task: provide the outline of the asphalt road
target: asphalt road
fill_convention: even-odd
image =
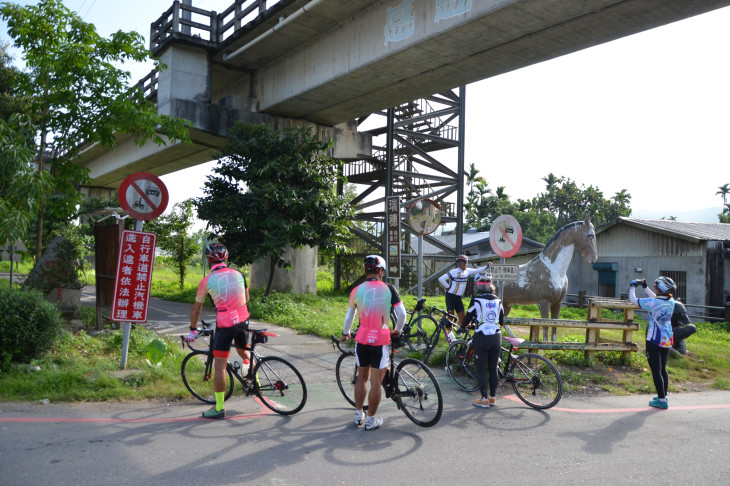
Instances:
[[[475,396],[459,391],[442,369],[434,369],[445,397],[444,414],[436,427],[424,429],[413,424],[388,400],[384,400],[379,413],[386,421],[381,429],[366,432],[352,424],[353,412],[341,396],[334,380],[334,364],[338,355],[326,340],[296,334],[286,329],[255,321],[251,327],[265,327],[279,335],[261,348],[262,353],[286,357],[303,373],[309,390],[306,408],[292,417],[279,416],[237,393],[227,402],[228,418],[224,421],[207,421],[199,416],[208,406],[194,400],[172,403],[0,403],[0,485],[153,484],[158,485],[201,484],[321,485],[482,483],[491,482],[530,484],[640,484],[666,482],[673,484],[728,484],[730,469],[730,391],[671,394],[669,411],[648,408],[649,396],[581,398],[565,396],[555,408],[544,412],[528,408],[513,396],[510,388],[499,389],[497,408],[479,409],[470,405]],[[189,306],[152,300],[149,326],[172,335],[186,333]]]

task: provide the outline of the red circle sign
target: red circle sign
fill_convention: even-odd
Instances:
[[[131,216],[137,220],[151,220],[161,215],[166,208],[169,200],[169,195],[166,187],[162,181],[156,176],[152,174],[143,172],[139,172],[131,175],[126,178],[119,187],[118,197],[121,207]]]
[[[522,239],[522,231],[518,222],[513,216],[507,215],[501,215],[493,223],[490,229],[489,237],[491,246],[494,252],[499,256],[503,258],[508,258],[516,254],[521,245]]]

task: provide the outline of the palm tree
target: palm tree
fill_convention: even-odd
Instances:
[[[721,195],[723,199],[723,206],[724,208],[727,204],[727,197],[729,193],[730,195],[730,184],[725,184],[722,186],[718,187],[719,191],[716,192],[716,195]]]

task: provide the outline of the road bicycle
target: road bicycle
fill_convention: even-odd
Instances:
[[[430,356],[438,344],[441,333],[442,333],[447,343],[451,344],[454,339],[449,333],[454,326],[459,327],[456,325],[457,321],[457,316],[451,314],[444,310],[433,306],[429,315],[430,319],[435,325],[432,334],[425,339],[423,348],[421,358],[424,363],[427,363]],[[441,319],[437,322],[432,316],[434,313],[438,313],[442,314]]]
[[[396,364],[394,357],[396,349],[407,345],[405,339],[395,338],[390,346],[389,365],[382,383],[386,398],[390,398],[395,402],[398,409],[403,411],[406,416],[417,425],[424,427],[434,426],[440,420],[443,410],[443,399],[440,387],[435,377],[429,368],[423,362],[410,358],[406,358]],[[358,375],[355,354],[342,345],[335,336],[331,336],[333,346],[340,350],[342,354],[337,361],[335,370],[338,387],[349,404],[355,407],[354,390]],[[367,410],[367,403],[362,409]]]
[[[423,326],[429,329],[437,327],[435,319],[428,314],[418,314],[423,310],[425,306],[426,299],[419,299],[416,304],[415,308],[411,311],[406,311],[408,319],[401,332],[401,337],[406,340],[409,349],[413,352],[423,349],[425,345],[427,334]],[[391,312],[392,327],[395,328],[395,314]]]
[[[257,395],[265,406],[277,413],[284,415],[295,414],[303,408],[307,398],[307,389],[302,375],[291,363],[279,357],[273,356],[261,356],[255,349],[257,345],[266,343],[270,337],[278,336],[263,329],[246,329],[251,335],[250,346],[242,347],[233,344],[234,347],[250,351],[252,358],[244,370],[238,361],[228,362],[226,368],[227,374],[225,396],[226,401],[232,395],[235,387],[234,377],[242,386],[242,390],[245,396]],[[201,321],[196,339],[202,337],[208,340],[208,348],[194,348],[190,343],[186,343],[192,351],[182,360],[181,373],[183,382],[192,395],[206,403],[215,404],[214,387],[214,364],[213,347],[215,332],[212,323]],[[186,344],[185,336],[181,336],[183,348]]]
[[[520,338],[504,337],[500,360],[498,366],[499,386],[510,382],[515,393],[525,404],[537,409],[547,409],[556,405],[562,397],[562,377],[557,369],[550,360],[543,356],[535,353],[515,354],[524,340]],[[453,341],[446,352],[446,367],[449,375],[459,388],[465,391],[472,392],[478,390],[477,368],[471,339]]]

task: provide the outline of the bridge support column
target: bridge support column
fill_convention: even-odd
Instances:
[[[284,258],[291,263],[291,268],[287,269],[279,267],[275,269],[274,276],[273,289],[280,292],[290,292],[296,294],[308,293],[317,294],[317,257],[318,253],[316,247],[304,247],[295,249],[290,248],[286,250]],[[252,264],[249,270],[249,288],[265,288],[268,282],[270,265],[270,258],[265,258]]]
[[[169,68],[159,73],[157,99],[158,113],[173,116],[175,115],[173,105],[173,100],[184,100],[207,103],[211,101],[211,72],[210,61],[207,51],[201,48],[173,43],[160,54],[160,60]]]

